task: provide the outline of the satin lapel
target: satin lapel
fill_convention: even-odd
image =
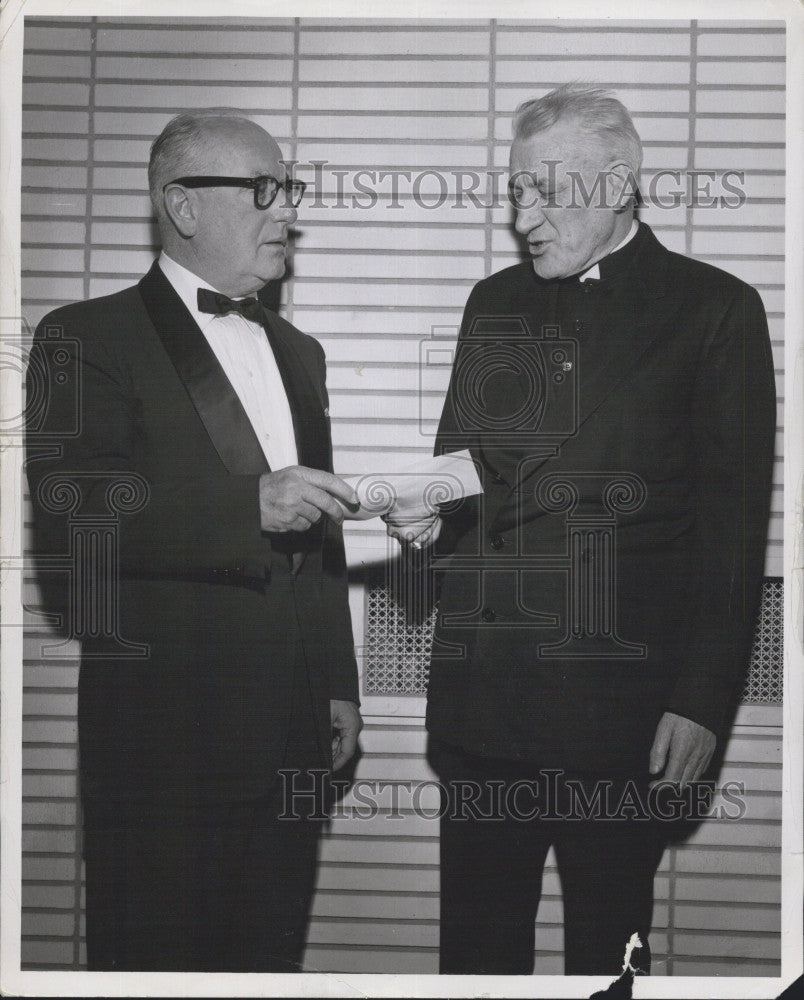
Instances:
[[[159,267],[156,262],[138,286],[153,324],[217,452],[229,472],[236,475],[262,474],[270,470],[256,435],[237,395],[203,334]]]
[[[331,465],[330,440],[326,417],[324,413],[324,403],[309,371],[291,338],[271,312],[266,310],[265,329],[273,350],[290,404],[294,428],[299,464],[314,468],[329,469]]]

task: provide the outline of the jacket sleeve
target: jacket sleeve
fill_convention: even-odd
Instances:
[[[358,673],[349,604],[348,577],[342,528],[326,519],[323,531],[321,597],[321,608],[324,618],[326,654],[329,668],[330,698],[360,703]],[[320,382],[325,409],[329,409],[326,387],[326,366],[324,352],[317,340],[315,343],[319,359]],[[330,455],[328,471],[334,471]]]
[[[219,571],[262,578],[270,561],[270,541],[261,534],[257,475],[231,476],[221,465],[198,477],[154,477],[137,465],[138,403],[121,359],[113,357],[100,331],[82,329],[82,308],[74,306],[47,316],[36,331],[28,368],[28,399],[42,399],[42,385],[35,382],[47,368],[52,350],[46,331],[61,330],[63,341],[76,345],[75,392],[46,392],[46,408],[27,412],[27,473],[34,515],[34,553],[39,556],[63,556],[70,551],[70,521],[78,516],[86,523],[109,521],[111,498],[119,498],[118,564],[122,576],[158,575],[167,577]]]
[[[724,725],[737,688],[744,676],[754,629],[763,574],[773,464],[776,404],[773,362],[764,308],[756,290],[744,284],[728,305],[701,362],[695,391],[692,417],[696,455],[696,522],[691,547],[696,596],[693,620],[683,623],[685,638],[679,676],[667,709],[718,733]]]
[[[324,536],[322,559],[322,609],[325,621],[326,635],[325,649],[329,668],[330,698],[360,703],[358,674],[348,597],[348,579],[342,532],[339,526],[328,522]]]
[[[477,313],[480,296],[479,287],[475,286],[467,300],[457,341],[450,379],[441,414],[433,452],[436,456],[468,449],[477,460],[478,432],[464,423],[461,417],[460,393],[465,391],[466,382],[462,370],[462,357],[465,340]],[[458,539],[476,522],[478,514],[477,497],[471,497],[442,509],[442,531],[431,551],[436,555],[445,555],[453,552]]]

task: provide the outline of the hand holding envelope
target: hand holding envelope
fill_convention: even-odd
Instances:
[[[396,472],[343,477],[344,481],[354,488],[361,506],[356,512],[345,508],[345,519],[364,520],[379,516],[387,523],[389,535],[420,549],[434,542],[440,533],[441,523],[439,505],[481,493],[482,487],[472,458],[468,450],[427,459]]]
[[[391,513],[383,517],[387,527],[388,534],[404,544],[408,544],[417,549],[423,549],[436,541],[440,535],[442,524],[442,520],[438,512],[432,512],[426,507],[411,508],[397,514]]]

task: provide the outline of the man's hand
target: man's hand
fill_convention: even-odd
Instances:
[[[386,523],[388,534],[404,544],[409,544],[418,549],[422,549],[436,541],[441,531],[442,521],[439,513],[426,506],[407,508],[402,511],[392,510],[381,518]]]
[[[682,788],[691,782],[698,781],[710,763],[716,744],[716,737],[711,731],[689,719],[670,712],[665,712],[658,724],[656,734],[650,754],[650,774],[657,774],[664,769],[663,781],[679,782]]]
[[[347,763],[356,751],[358,737],[363,725],[358,707],[354,702],[334,699],[330,701],[331,722],[333,733],[332,744],[333,770],[337,770]]]
[[[340,525],[343,519],[343,510],[333,498],[336,497],[349,507],[359,504],[354,490],[334,474],[324,471],[301,466],[292,466],[278,471],[261,475],[259,483],[259,499],[262,530],[269,532],[306,531],[324,515]]]

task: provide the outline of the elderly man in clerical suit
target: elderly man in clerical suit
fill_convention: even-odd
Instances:
[[[87,956],[90,968],[110,970],[291,971],[300,967],[312,894],[321,811],[284,799],[279,769],[292,771],[289,787],[302,790],[353,755],[361,722],[338,501],[352,502],[354,492],[333,474],[322,347],[250,297],[284,272],[287,241],[305,185],[285,177],[281,153],[273,138],[249,120],[233,116],[186,114],[172,120],[153,144],[148,179],[164,250],[140,283],[117,294],[58,309],[41,321],[29,366],[34,381],[56,342],[73,351],[78,394],[52,392],[45,415],[30,415],[27,471],[36,514],[36,542],[45,593],[51,595],[68,633],[83,640],[79,687],[80,772],[86,869]],[[116,537],[93,557],[86,526],[108,526],[110,513],[118,518]],[[48,559],[71,551],[77,563],[68,581],[47,570]],[[71,541],[71,523],[85,526]]]
[[[567,974],[617,974],[632,933],[642,944],[632,963],[648,968],[653,881],[669,819],[695,813],[690,787],[705,771],[725,727],[747,656],[763,567],[775,425],[774,373],[763,306],[755,290],[721,270],[667,251],[633,212],[642,147],[627,110],[604,92],[575,84],[519,107],[510,162],[510,188],[518,230],[532,258],[479,282],[468,299],[435,451],[470,449],[482,475],[484,495],[414,524],[391,524],[392,533],[433,547],[440,599],[429,681],[427,724],[435,749],[433,758],[447,787],[441,833],[441,972],[530,974],[534,964],[534,924],[546,851],[553,845],[562,883]]]

